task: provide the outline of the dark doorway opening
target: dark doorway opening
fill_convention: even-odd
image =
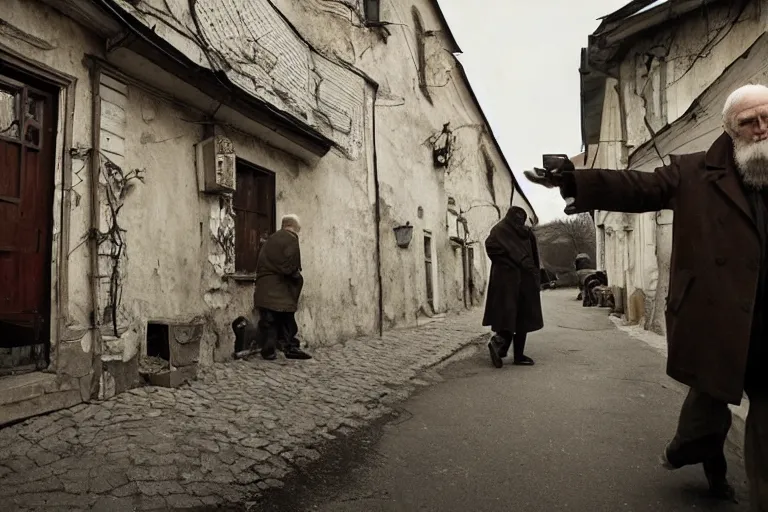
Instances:
[[[155,323],[149,323],[147,327],[147,358],[158,358],[170,362],[170,346],[169,327],[167,324]]]

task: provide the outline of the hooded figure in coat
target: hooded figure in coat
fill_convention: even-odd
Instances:
[[[503,219],[494,226],[485,242],[486,251],[492,263],[483,324],[491,327],[495,334],[489,344],[489,349],[494,366],[501,367],[510,347],[513,346],[515,365],[533,365],[535,361],[524,355],[527,333],[543,329],[543,320],[540,297],[539,256],[536,240],[532,230],[524,224],[528,216],[522,208],[511,207]]]

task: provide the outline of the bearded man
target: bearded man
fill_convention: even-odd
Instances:
[[[668,469],[702,463],[712,491],[721,498],[733,498],[733,488],[727,483],[724,444],[732,421],[728,404],[740,404],[745,390],[750,400],[744,449],[753,512],[768,512],[768,302],[768,87],[750,84],[730,94],[723,111],[724,132],[706,152],[669,157],[671,163],[650,173],[634,171],[578,170],[566,159],[548,168],[525,172],[530,181],[548,187],[558,187],[566,202],[567,215],[594,210],[637,213],[670,209],[674,211],[673,238],[669,295],[667,300],[668,376],[692,388],[683,405],[676,435],[664,451],[662,461]]]

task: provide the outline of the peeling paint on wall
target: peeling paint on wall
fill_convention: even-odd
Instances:
[[[233,201],[231,195],[222,195],[211,202],[211,212],[209,223],[211,237],[214,243],[214,247],[209,255],[208,259],[218,276],[222,277],[235,272],[235,214],[233,208]]]

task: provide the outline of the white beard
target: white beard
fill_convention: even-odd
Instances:
[[[756,142],[745,142],[741,140],[734,140],[734,155],[737,167],[742,177],[744,184],[753,189],[759,189],[768,188],[768,140]]]

